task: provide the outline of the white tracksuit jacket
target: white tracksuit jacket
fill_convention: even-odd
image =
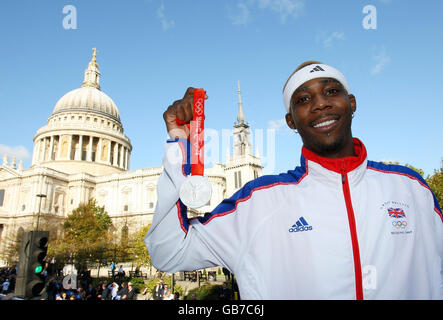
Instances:
[[[300,166],[288,173],[260,177],[250,182],[203,217],[187,219],[185,206],[179,201],[179,189],[190,169],[185,162],[189,157],[189,146],[185,140],[169,140],[165,148],[164,171],[158,182],[158,202],[151,227],[144,240],[155,267],[166,272],[187,271],[215,266],[225,266],[236,276],[242,299],[443,299],[442,275],[443,231],[441,210],[432,192],[420,175],[405,167],[368,161],[365,146],[357,139],[353,139],[357,156],[334,160],[321,158],[303,147]],[[180,161],[174,160],[178,153]]]

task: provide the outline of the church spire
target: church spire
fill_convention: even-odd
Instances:
[[[84,76],[84,81],[82,85],[82,87],[92,87],[96,88],[100,91],[100,84],[99,86],[100,77],[100,73],[98,69],[98,66],[96,58],[97,54],[97,49],[93,47],[93,53],[92,58],[88,65],[88,67],[85,71]]]
[[[238,92],[237,90],[238,96],[238,109],[237,120],[238,124],[244,124],[245,118],[243,111],[242,105],[242,101],[240,85],[240,80],[238,80]]]
[[[244,156],[250,154],[251,146],[249,139],[250,132],[249,129],[249,125],[245,121],[245,117],[243,111],[241,92],[240,85],[240,81],[238,81],[238,107],[237,122],[234,123],[234,128],[233,133],[234,137],[233,154],[233,158],[238,157]]]

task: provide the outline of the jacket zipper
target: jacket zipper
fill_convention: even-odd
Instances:
[[[356,300],[363,300],[362,274],[360,257],[356,226],[354,213],[352,205],[350,191],[347,174],[345,168],[342,168],[342,186],[346,205],[351,236],[354,264],[355,277],[356,295]]]

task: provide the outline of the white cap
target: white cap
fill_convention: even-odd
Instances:
[[[324,64],[311,64],[293,73],[287,81],[283,89],[283,101],[287,112],[289,112],[290,107],[290,103],[293,93],[304,83],[313,79],[322,78],[331,78],[335,79],[341,83],[345,89],[349,92],[349,87],[346,79],[342,73],[338,70],[328,65]]]

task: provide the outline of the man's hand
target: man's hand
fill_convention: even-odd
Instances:
[[[174,102],[173,104],[169,106],[167,110],[164,112],[163,117],[166,125],[167,131],[171,139],[178,138],[183,138],[187,139],[189,135],[189,130],[186,124],[190,123],[193,119],[193,110],[194,88],[190,87],[187,90],[183,98]],[[209,98],[206,95],[205,99]]]

